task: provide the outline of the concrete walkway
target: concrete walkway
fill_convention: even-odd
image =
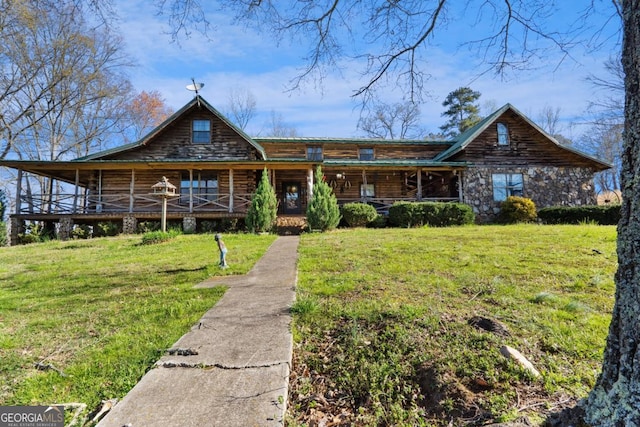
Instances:
[[[165,355],[141,380],[99,423],[98,427],[198,426],[283,426],[292,353],[292,340],[289,309],[295,298],[298,235],[278,238],[247,275],[216,278],[201,283],[196,287],[229,286],[228,290],[220,301],[201,318],[199,322],[171,348],[187,355]]]

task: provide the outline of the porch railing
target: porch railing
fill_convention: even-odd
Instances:
[[[123,193],[115,194],[92,195],[88,196],[61,193],[53,196],[42,194],[33,194],[29,196],[21,195],[20,200],[20,209],[19,214],[79,214],[114,213],[161,212],[162,208],[162,198],[148,194],[131,195]],[[228,194],[220,194],[213,196],[193,196],[191,203],[188,197],[180,196],[172,197],[167,200],[167,212],[193,213],[210,212],[246,212],[251,202],[251,194],[236,194],[232,196]]]
[[[57,194],[50,200],[48,195],[32,193],[31,197],[21,196],[20,210],[19,214],[89,214],[112,213],[161,212],[162,202],[161,198],[148,194],[133,195],[122,193],[118,194],[110,194],[83,196],[72,194]],[[219,194],[214,197],[203,195],[194,195],[191,202],[187,196],[178,196],[167,199],[167,212],[191,213],[224,212],[245,213],[251,204],[251,194],[236,194]],[[402,198],[337,198],[340,205],[353,202],[363,202],[374,206],[379,213],[384,214],[388,213],[390,207],[397,201],[417,201],[413,196]],[[458,201],[458,198],[422,198],[422,201],[434,201],[443,202]]]

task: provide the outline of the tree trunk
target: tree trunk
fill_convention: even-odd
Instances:
[[[640,426],[640,0],[623,0],[622,4],[624,37],[622,59],[625,76],[625,121],[621,179],[622,197],[621,219],[618,228],[617,250],[619,266],[615,277],[616,287],[615,301],[611,323],[605,349],[602,371],[586,403],[586,421],[593,426]]]

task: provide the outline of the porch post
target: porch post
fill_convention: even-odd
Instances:
[[[22,173],[22,169],[18,169],[17,179],[16,190],[16,198],[15,205],[16,207],[15,212],[16,214],[20,214],[21,210],[21,193]]]
[[[96,207],[96,211],[97,213],[101,213],[103,209],[102,202],[102,185],[103,179],[102,175],[103,173],[102,169],[100,169],[98,175],[98,198]]]
[[[189,171],[189,213],[193,213],[193,171],[191,168]]]
[[[461,170],[459,171],[458,172],[458,192],[459,202],[462,203],[463,203],[463,171]]]
[[[229,169],[229,212],[233,214],[234,208],[234,173],[233,169]]]
[[[75,169],[75,185],[74,196],[72,212],[77,213],[78,192],[79,190],[79,169]]]
[[[46,213],[50,214],[52,213],[53,203],[53,178],[49,176],[47,184],[47,192],[46,199],[45,199],[45,195],[43,195],[43,200],[47,200],[48,200],[47,209],[46,208]]]
[[[417,170],[417,199],[418,201],[422,201],[422,170],[423,169],[419,168]]]
[[[361,197],[363,202],[367,202],[368,197],[367,196],[367,178],[366,171],[364,168],[362,171],[362,176],[364,192],[361,190]]]
[[[132,169],[131,172],[130,190],[130,194],[129,213],[132,213],[134,208],[134,198],[135,178],[135,169]]]
[[[313,172],[313,168],[309,168],[307,172],[307,202],[309,203],[311,200],[313,196],[314,176]]]

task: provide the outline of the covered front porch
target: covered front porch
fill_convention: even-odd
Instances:
[[[391,206],[398,201],[437,201],[441,202],[454,201],[462,202],[462,169],[433,168],[429,169],[417,168],[400,170],[396,169],[377,169],[337,167],[325,166],[322,170],[324,180],[332,189],[340,205],[355,202],[372,204],[380,214],[386,214]],[[307,203],[311,199],[314,180],[314,168],[302,170],[270,170],[270,179],[280,202],[279,214],[301,214],[306,211]]]
[[[180,221],[185,231],[195,231],[199,222],[228,219],[243,219],[250,205],[252,196],[263,172],[256,164],[232,165],[174,164],[175,169],[166,169],[167,165],[139,164],[118,165],[118,169],[108,168],[91,169],[91,165],[68,162],[57,170],[40,170],[36,168],[18,168],[14,212],[11,216],[11,240],[14,245],[28,220],[53,224],[62,239],[67,238],[76,224],[95,224],[106,221],[119,222],[124,233],[134,233],[139,221],[159,221],[166,202],[166,220]],[[373,205],[379,213],[386,214],[393,203],[400,201],[462,201],[462,167],[377,167],[336,164],[326,161],[322,164],[323,179],[333,190],[340,205],[353,202],[361,202]],[[312,196],[317,163],[294,164],[270,164],[266,170],[279,200],[278,215],[283,217],[304,216],[308,203]],[[164,176],[178,188],[175,196],[164,199],[152,193],[152,186]],[[35,193],[35,188],[45,189]]]

